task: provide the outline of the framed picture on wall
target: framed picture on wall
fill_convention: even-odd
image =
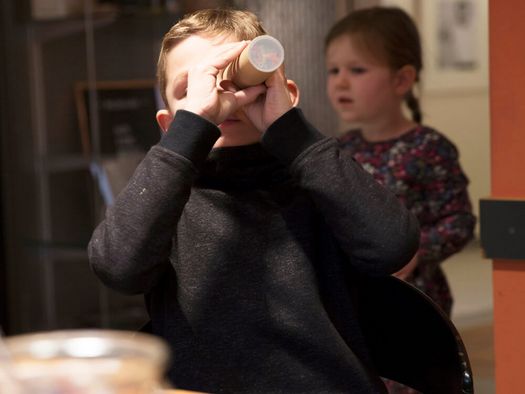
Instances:
[[[424,60],[424,67],[422,75],[422,86],[424,91],[429,93],[454,90],[460,91],[468,89],[486,89],[488,85],[488,0],[382,0],[380,5],[389,6],[396,6],[405,10],[417,23],[421,36]]]
[[[86,82],[82,81],[75,84],[75,97],[83,151],[88,157],[94,154],[104,157],[108,157],[127,151],[140,151],[145,152],[160,139],[160,130],[155,119],[156,112],[159,107],[155,80],[125,80],[123,81],[100,81],[91,86]]]
[[[471,89],[486,89],[488,85],[488,0],[435,0],[433,1],[420,1],[421,19],[421,29],[425,66],[423,77],[423,90],[430,92],[438,92],[442,90],[454,90],[463,91]]]

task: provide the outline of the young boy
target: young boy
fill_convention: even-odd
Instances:
[[[297,107],[298,87],[286,78],[282,67],[263,84],[239,90],[217,77],[241,52],[249,40],[266,33],[252,13],[230,10],[203,10],[182,19],[167,33],[163,41],[158,66],[159,83],[167,108],[158,112],[157,121],[165,132],[160,142],[151,149],[94,233],[88,249],[93,270],[106,285],[126,293],[144,293],[152,324],[152,332],[166,339],[173,351],[169,377],[177,387],[205,392],[298,393],[379,393],[385,390],[370,364],[353,306],[351,283],[361,275],[382,276],[396,272],[410,260],[418,246],[418,223],[399,201],[339,149],[336,140],[322,136],[304,118]]]

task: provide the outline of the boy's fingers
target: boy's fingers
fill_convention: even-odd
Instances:
[[[228,43],[222,45],[208,55],[192,68],[189,72],[190,77],[194,77],[193,80],[199,81],[202,77],[202,75],[207,75],[217,79],[220,71],[225,69],[235,58],[239,56],[242,51],[247,45],[247,41],[242,41],[240,42]]]
[[[265,82],[266,86],[269,87],[273,86],[280,83],[283,83],[286,79],[283,66],[282,66],[274,72]]]
[[[238,91],[234,93],[238,105],[241,107],[250,103],[254,101],[257,97],[266,92],[266,87],[261,84]]]
[[[242,41],[238,42],[225,44],[221,46],[219,51],[213,55],[209,64],[218,69],[223,69],[237,57],[238,57],[247,45],[249,43],[246,41]]]
[[[219,84],[220,87],[225,91],[233,92],[237,92],[239,89],[232,81],[228,80],[222,80]]]

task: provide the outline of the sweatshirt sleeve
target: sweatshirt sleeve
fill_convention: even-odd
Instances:
[[[299,109],[292,109],[272,124],[263,137],[262,143],[268,151],[290,166],[292,173],[298,180],[301,187],[308,191],[354,269],[365,274],[376,276],[391,274],[403,267],[413,256],[417,250],[419,242],[419,226],[417,220],[399,200],[395,195],[377,182],[346,151],[341,149],[335,139],[321,136],[304,118]]]
[[[216,126],[191,112],[178,111],[169,129],[157,145],[151,148],[137,168],[127,185],[117,197],[114,204],[107,208],[105,218],[96,228],[88,246],[88,254],[91,267],[100,279],[108,286],[125,293],[133,294],[146,292],[154,285],[169,263],[175,227],[189,198],[191,188],[198,171],[221,133]]]
[[[420,156],[425,159],[419,166],[422,168],[420,182],[425,197],[410,207],[417,216],[421,227],[420,249],[418,254],[419,264],[435,266],[453,254],[458,252],[472,239],[476,220],[472,212],[472,208],[468,190],[468,180],[459,163],[459,154],[454,144],[440,134],[434,134],[435,138],[430,139],[422,148],[422,153],[412,160],[418,160]]]

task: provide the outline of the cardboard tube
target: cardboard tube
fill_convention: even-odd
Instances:
[[[232,63],[227,66],[223,73],[222,80],[231,80],[238,88],[244,88],[257,85],[263,83],[276,70],[281,66],[284,60],[284,50],[280,42],[276,39],[268,35],[263,35],[255,38]]]

